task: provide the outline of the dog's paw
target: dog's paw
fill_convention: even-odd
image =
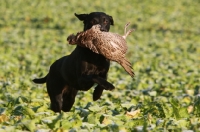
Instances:
[[[112,90],[116,88],[110,83],[106,83],[101,86],[104,87],[105,90]]]

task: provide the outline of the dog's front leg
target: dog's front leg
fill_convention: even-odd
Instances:
[[[115,87],[110,83],[103,78],[99,76],[95,75],[83,75],[85,76],[81,76],[78,81],[80,89],[77,90],[89,90],[93,85],[95,83],[101,86],[103,89],[108,90],[113,90]]]
[[[92,77],[93,82],[97,83],[99,85],[105,89],[106,90],[112,90],[116,87],[112,86],[114,85],[112,84],[103,78],[99,76],[96,76],[96,75]]]
[[[101,96],[103,92],[104,88],[102,86],[98,85],[95,87],[95,89],[93,93],[93,101],[95,101],[99,99],[100,99]]]
[[[102,94],[104,89],[107,90],[113,90],[114,88],[114,86],[103,78],[96,75],[84,75],[83,77],[82,75],[80,79],[79,77],[79,89],[77,90],[88,90],[92,87],[94,83],[95,83],[99,84],[95,87],[95,89],[93,93],[93,100],[95,101],[99,99],[100,99],[100,98]]]

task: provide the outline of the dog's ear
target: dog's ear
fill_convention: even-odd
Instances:
[[[88,15],[89,14],[75,14],[77,13],[73,14],[81,21],[84,21]]]
[[[113,16],[109,16],[110,21],[111,25],[114,25],[114,21],[112,17]]]

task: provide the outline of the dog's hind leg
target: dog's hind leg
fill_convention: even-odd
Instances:
[[[61,112],[63,99],[62,96],[63,93],[62,92],[64,88],[64,83],[62,81],[55,77],[56,78],[52,77],[50,78],[48,75],[47,82],[47,90],[50,97],[51,103],[51,107],[50,105],[51,110],[53,110],[55,112]]]
[[[50,109],[54,111],[54,112],[58,112],[61,113],[62,103],[62,94],[57,94],[59,95],[57,95],[52,96],[51,94],[50,98],[51,102]]]
[[[70,88],[72,87],[65,86],[65,90],[63,92],[63,99],[62,110],[65,112],[69,112],[73,105],[75,101],[76,93],[77,95],[78,90],[74,89],[76,88]]]

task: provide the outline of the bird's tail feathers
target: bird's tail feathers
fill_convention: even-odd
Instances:
[[[125,70],[131,77],[134,77],[134,73],[133,70],[132,65],[128,60],[124,58],[123,63],[122,61],[121,65]]]

